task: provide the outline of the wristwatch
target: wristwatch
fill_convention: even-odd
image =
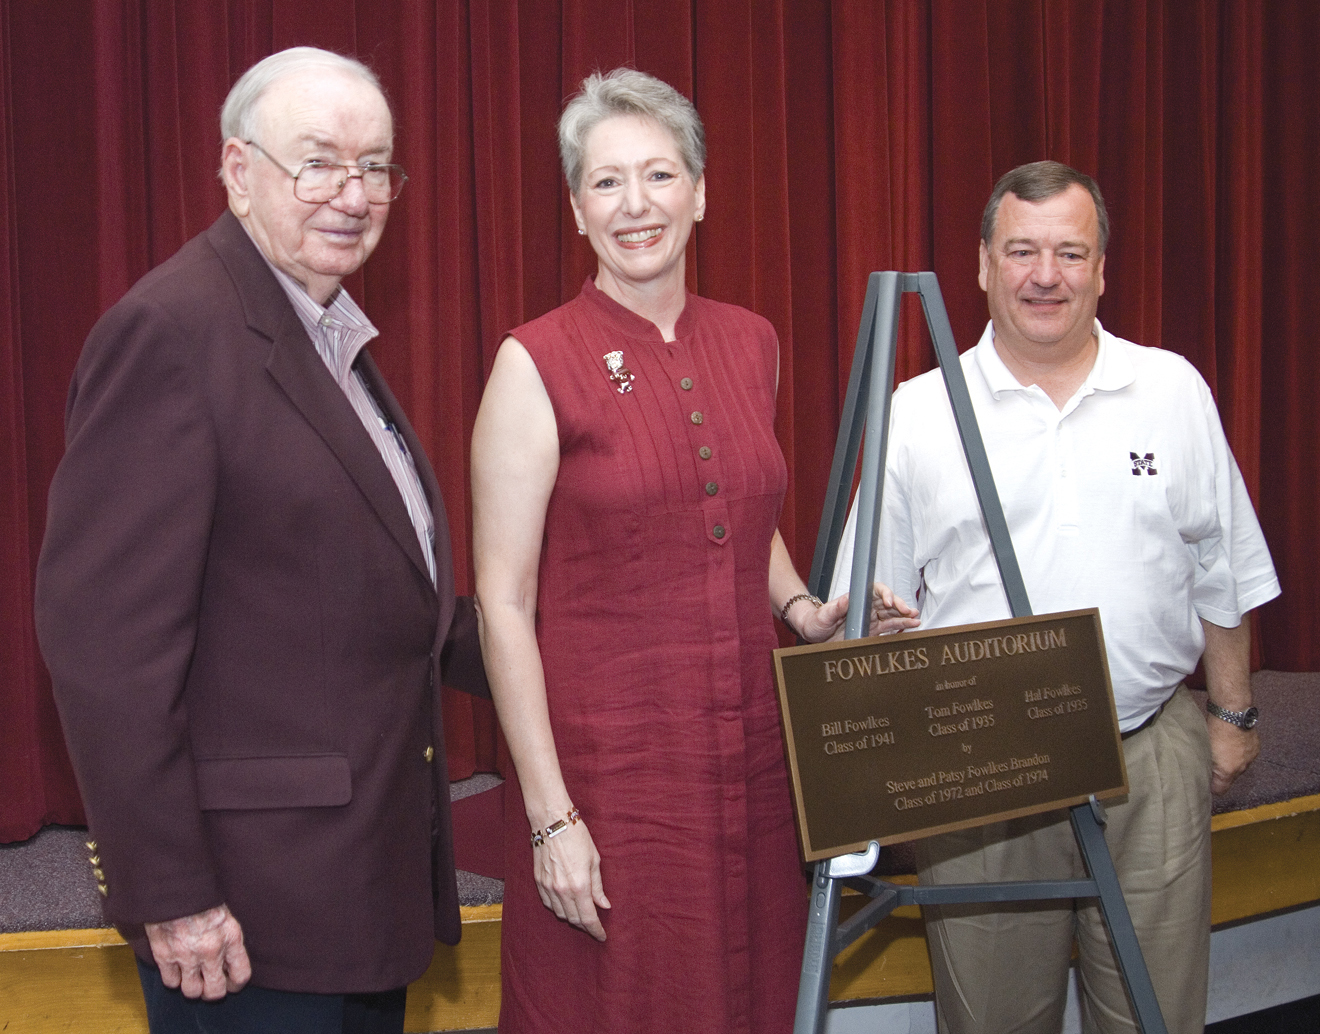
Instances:
[[[1207,699],[1207,710],[1210,714],[1242,729],[1247,730],[1254,728],[1258,721],[1259,713],[1257,708],[1253,706],[1244,711],[1233,711],[1224,708]]]

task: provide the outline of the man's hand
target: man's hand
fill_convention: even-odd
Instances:
[[[1207,718],[1212,764],[1211,791],[1215,794],[1221,794],[1227,791],[1238,776],[1242,774],[1260,752],[1259,738],[1255,729],[1244,730],[1209,714]]]
[[[225,904],[197,914],[163,922],[145,924],[145,930],[164,985],[171,988],[180,988],[186,997],[216,1000],[244,988],[251,976],[251,968],[244,945],[241,927]]]
[[[1246,711],[1252,704],[1249,669],[1251,637],[1249,615],[1243,615],[1239,625],[1233,628],[1225,628],[1201,619],[1205,637],[1205,650],[1202,658],[1210,700],[1229,711]],[[1207,718],[1212,765],[1211,789],[1214,794],[1223,794],[1247,768],[1261,750],[1256,730],[1245,730],[1210,714]]]

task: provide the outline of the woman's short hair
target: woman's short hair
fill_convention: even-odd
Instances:
[[[1046,160],[1020,166],[1003,175],[997,183],[983,212],[981,236],[987,247],[992,243],[999,207],[1005,195],[1011,193],[1024,201],[1037,203],[1060,194],[1074,184],[1080,185],[1089,192],[1095,205],[1098,222],[1098,246],[1100,254],[1105,254],[1109,236],[1109,222],[1106,207],[1098,186],[1093,178],[1059,162]]]
[[[268,56],[247,70],[232,87],[222,107],[220,120],[222,141],[234,137],[247,141],[253,140],[257,132],[257,114],[259,102],[269,88],[287,76],[313,69],[324,69],[342,71],[357,76],[385,96],[377,76],[359,60],[318,48],[304,46],[287,49]]]
[[[704,126],[692,102],[662,80],[630,68],[618,68],[607,73],[595,72],[582,81],[580,90],[566,105],[558,126],[561,162],[570,191],[576,196],[581,189],[586,140],[592,129],[611,116],[630,115],[651,119],[668,130],[676,142],[684,165],[695,182],[702,174],[706,158]]]

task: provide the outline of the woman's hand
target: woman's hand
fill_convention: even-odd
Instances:
[[[600,869],[600,857],[584,821],[580,819],[577,823],[532,849],[534,853],[533,871],[538,892],[544,905],[553,911],[556,916],[585,931],[598,941],[606,941],[606,934],[597,910],[611,907],[604,892]]]
[[[788,614],[789,625],[807,642],[814,643],[843,638],[850,597],[846,592],[818,608],[807,599],[795,604]],[[919,623],[919,612],[894,595],[887,585],[877,582],[874,589],[868,635],[872,636],[916,627]]]
[[[550,719],[546,685],[535,629],[540,559],[546,513],[558,471],[558,435],[553,408],[531,356],[515,338],[506,338],[497,355],[476,420],[472,441],[473,527],[477,611],[485,668],[497,714],[516,770],[531,829],[540,829],[565,817],[572,804],[558,761]],[[599,855],[581,819],[533,849],[533,873],[538,892],[546,908],[603,941],[606,935],[596,909],[610,907],[602,888]]]

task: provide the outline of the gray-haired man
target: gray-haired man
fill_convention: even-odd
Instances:
[[[455,600],[443,500],[420,444],[364,346],[377,332],[339,285],[371,255],[405,177],[394,164],[391,113],[374,75],[358,62],[308,47],[267,57],[238,80],[222,113],[222,173],[230,210],[137,285],[93,328],[76,371],[67,409],[67,450],[53,483],[37,587],[37,626],[90,821],[89,853],[108,915],[135,945],[152,1031],[401,1031],[406,985],[427,969],[437,937],[452,944],[460,937],[438,691],[442,676],[478,693],[485,689],[470,601]]]

